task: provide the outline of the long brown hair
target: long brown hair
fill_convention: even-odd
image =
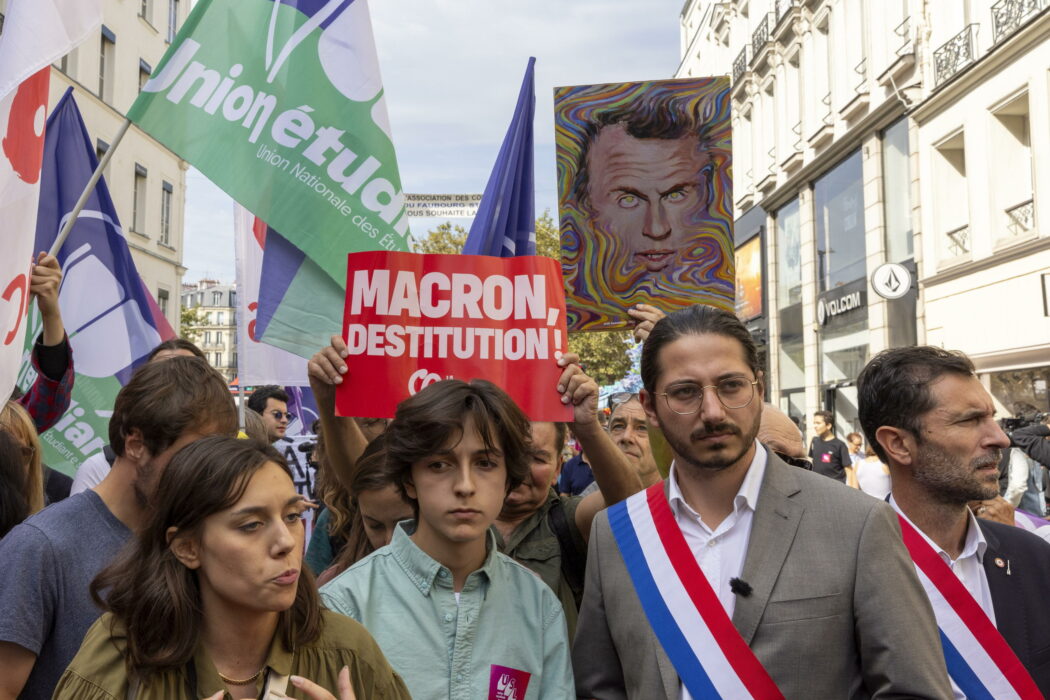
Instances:
[[[374,551],[365,529],[360,512],[358,497],[362,492],[377,491],[392,486],[397,487],[406,503],[410,503],[405,497],[397,482],[385,468],[386,452],[386,441],[385,434],[381,434],[367,445],[357,462],[351,487],[352,491],[347,515],[346,544],[336,555],[333,565],[335,572],[341,572]]]
[[[24,464],[25,470],[23,494],[28,505],[30,515],[39,511],[44,507],[44,489],[41,447],[33,420],[22,406],[16,402],[8,400],[0,411],[0,428],[10,433],[23,448],[25,460]]]
[[[205,518],[233,506],[242,496],[252,476],[267,463],[275,463],[291,476],[284,459],[271,446],[216,435],[198,440],[178,452],[161,475],[149,519],[141,533],[125,547],[115,561],[95,578],[89,590],[97,605],[109,611],[127,628],[126,660],[129,673],[145,677],[151,672],[181,667],[192,658],[200,637],[203,615],[197,572],[182,565],[169,548],[167,532],[170,527],[197,537]],[[321,629],[320,603],[313,576],[304,565],[292,607],[280,613],[277,631],[287,651],[317,639]]]

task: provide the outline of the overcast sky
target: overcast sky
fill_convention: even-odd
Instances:
[[[482,193],[511,117],[529,55],[536,57],[535,175],[537,216],[547,209],[557,218],[553,122],[553,88],[558,86],[671,78],[679,64],[679,15],[683,0],[514,0],[371,0],[370,8],[404,192],[418,193]],[[184,261],[187,283],[209,276],[230,283],[234,278],[232,200],[193,168],[188,172]],[[421,236],[438,221],[413,219],[413,234]],[[452,220],[469,228],[469,219]]]

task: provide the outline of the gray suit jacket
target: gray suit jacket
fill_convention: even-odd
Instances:
[[[787,698],[843,699],[931,698],[941,700],[952,696],[934,616],[902,541],[897,516],[889,505],[823,476],[789,466],[768,451],[768,464],[759,495],[741,579],[753,586],[751,595],[737,598],[732,622]],[[680,680],[649,624],[611,532],[606,511],[594,520],[589,546],[585,589],[573,651],[577,695],[582,698],[678,699]]]

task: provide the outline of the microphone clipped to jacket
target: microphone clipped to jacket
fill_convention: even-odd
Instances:
[[[729,580],[731,592],[742,597],[749,597],[753,590],[751,585],[745,581],[739,578],[732,578]]]

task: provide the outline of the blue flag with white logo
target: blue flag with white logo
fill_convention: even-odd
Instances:
[[[57,256],[63,271],[59,300],[62,316],[73,354],[76,377],[71,405],[65,416],[51,429],[41,436],[45,451],[44,462],[71,475],[83,460],[100,450],[107,440],[108,421],[115,397],[134,369],[158,343],[175,335],[145,287],[133,261],[104,178],[100,179]],[[96,152],[69,88],[47,121],[35,244],[35,250],[49,250],[96,167]],[[26,351],[26,360],[19,378],[19,386],[28,386],[33,378]],[[34,304],[30,315],[31,343],[42,322]]]
[[[473,221],[463,250],[464,254],[506,257],[535,254],[533,126],[535,109],[534,82],[535,58],[530,57],[520,90],[513,117],[483,195],[478,213]]]

